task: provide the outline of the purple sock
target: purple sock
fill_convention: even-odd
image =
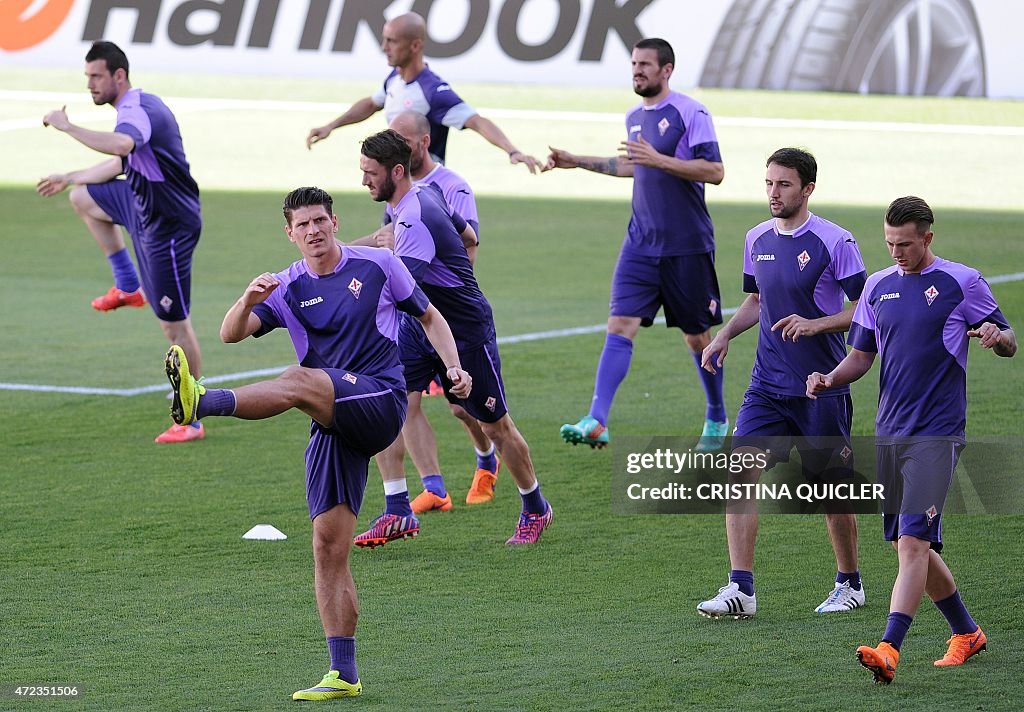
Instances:
[[[851,588],[855,590],[861,590],[861,576],[858,570],[852,573],[838,572],[835,580],[837,584],[842,584],[846,582],[849,582]]]
[[[140,283],[133,263],[126,247],[107,257],[113,273],[115,286],[123,292],[130,293],[137,291],[140,287]]]
[[[385,496],[386,502],[385,513],[400,516],[408,516],[412,514],[411,506],[407,491],[399,494]]]
[[[538,482],[537,486],[530,492],[526,494],[521,494],[523,505],[522,511],[526,513],[539,514],[543,514],[547,509],[547,503],[541,493],[541,489]]]
[[[706,396],[706,419],[718,422],[725,422],[727,418],[724,402],[723,390],[724,382],[724,367],[715,365],[717,374],[712,374],[701,367],[701,353],[690,352],[696,364],[698,373]]]
[[[628,373],[633,347],[632,340],[617,334],[608,333],[599,361],[596,373],[593,398],[589,414],[603,425],[607,425],[609,411],[617,389]]]
[[[754,596],[754,576],[751,571],[737,570],[732,570],[729,577],[729,581],[738,585],[740,591],[746,595],[750,596]]]
[[[934,603],[948,622],[952,633],[960,635],[974,633],[978,628],[962,601],[958,590],[948,597]]]
[[[326,638],[331,660],[331,669],[339,671],[339,677],[349,683],[354,683],[358,681],[358,676],[355,659],[355,637],[339,636]]]
[[[442,498],[446,497],[447,493],[444,482],[443,476],[439,474],[432,474],[421,478],[425,489]]]
[[[891,612],[888,616],[887,626],[884,634],[882,640],[889,643],[898,651],[899,651],[913,619],[911,616],[898,612]]]
[[[228,416],[233,415],[236,407],[236,401],[235,394],[230,389],[208,389],[199,399],[196,407],[197,411],[197,420],[207,416]]]
[[[477,468],[486,470],[493,473],[496,472],[498,466],[497,459],[496,450],[492,443],[490,455],[477,455]]]

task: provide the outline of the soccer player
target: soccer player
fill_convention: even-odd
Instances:
[[[516,149],[499,127],[462,100],[450,85],[432,71],[426,63],[423,55],[426,38],[426,23],[422,16],[413,11],[394,18],[384,24],[381,48],[392,70],[379,90],[371,96],[358,100],[344,113],[325,125],[311,129],[306,140],[307,148],[327,138],[334,129],[363,121],[382,108],[389,123],[401,111],[410,109],[427,116],[431,129],[431,152],[437,162],[444,163],[449,128],[474,130],[489,142],[507,153],[511,164],[524,163],[533,174],[541,164],[537,159]]]
[[[869,669],[879,684],[893,681],[903,642],[925,592],[949,623],[951,631],[946,654],[933,665],[941,667],[960,665],[987,646],[987,638],[966,609],[949,568],[942,559],[941,512],[965,438],[966,414],[966,373],[969,339],[975,338],[999,357],[1013,357],[1018,344],[986,281],[976,269],[938,257],[932,251],[934,215],[923,199],[910,196],[896,199],[889,205],[884,222],[884,238],[895,265],[870,275],[854,314],[849,337],[851,352],[829,373],[812,372],[806,379],[806,394],[812,398],[865,376],[878,355],[881,365],[876,434],[878,476],[891,484],[886,493],[902,491],[898,512],[887,507],[883,517],[884,534],[898,552],[898,573],[892,592],[887,627],[877,647],[859,646],[856,652],[860,664]]]
[[[543,170],[572,167],[619,177],[633,177],[632,214],[613,277],[606,339],[597,367],[590,412],[577,423],[563,425],[560,432],[565,442],[601,447],[609,442],[608,417],[616,391],[628,373],[635,337],[641,326],[650,326],[660,306],[664,306],[667,326],[681,328],[707,395],[706,419],[697,450],[720,450],[729,426],[723,399],[723,369],[714,374],[700,369],[701,353],[710,341],[710,326],[722,323],[719,290],[714,264],[715,245],[712,222],[704,200],[705,183],[720,184],[725,173],[711,117],[703,104],[668,88],[676,59],[671,46],[661,38],[641,39],[632,49],[633,88],[643,101],[626,114],[627,139],[621,145],[622,156],[607,158],[575,155],[553,147]]]
[[[810,212],[808,203],[816,185],[817,163],[812,154],[797,148],[781,148],[767,158],[765,186],[772,218],[749,230],[745,239],[743,281],[747,297],[735,314],[702,352],[702,366],[712,372],[723,365],[732,338],[759,324],[757,350],[750,383],[736,417],[732,450],[751,454],[771,453],[771,464],[787,460],[794,443],[801,455],[804,474],[812,479],[852,474],[850,440],[852,404],[848,387],[836,388],[828,398],[806,398],[806,372],[833,369],[846,355],[842,333],[848,330],[867,275],[855,238],[847,230]],[[698,612],[709,617],[751,618],[756,612],[753,566],[759,514],[753,501],[726,509],[725,522],[731,569],[728,584],[714,597],[697,605]],[[825,513],[825,519],[836,558],[838,571],[832,593],[814,610],[819,613],[848,611],[866,603],[858,566],[856,516],[851,513]],[[762,474],[760,467],[738,474],[735,481],[754,484]],[[844,296],[851,303],[844,308]]]
[[[543,497],[526,442],[508,413],[491,308],[478,286],[460,234],[471,230],[459,216],[451,214],[440,193],[430,186],[413,186],[409,170],[411,149],[402,136],[390,129],[363,140],[360,163],[364,184],[375,202],[387,202],[395,227],[394,254],[406,264],[420,286],[451,326],[463,367],[474,376],[474,390],[462,407],[480,423],[484,433],[492,440],[522,495],[522,511],[514,535],[505,542],[510,545],[535,544],[552,520],[552,508]],[[358,546],[379,546],[402,535],[401,523],[413,515],[406,502],[391,489],[396,478],[387,475],[401,471],[404,448],[401,438],[377,457],[378,466],[385,477],[386,509],[369,530],[355,538]],[[446,393],[451,389],[437,356],[416,346],[421,328],[404,319],[400,331],[399,345],[409,392],[422,391],[435,375],[442,375]]]
[[[355,631],[358,614],[357,595],[348,560],[356,519],[363,499],[370,457],[387,447],[399,434],[406,411],[405,385],[397,345],[400,311],[416,317],[438,356],[454,397],[466,398],[473,383],[461,366],[450,329],[401,262],[385,249],[343,246],[335,237],[338,227],[331,196],[315,187],[292,190],[284,200],[285,232],[303,257],[281,273],[256,276],[224,317],[220,337],[229,344],[286,327],[300,362],[275,379],[233,389],[208,389],[195,382],[182,349],[172,345],[165,364],[174,393],[172,417],[183,425],[202,416],[231,416],[248,420],[269,418],[296,407],[312,418],[306,457],[306,495],[312,525],[316,600],[330,655],[330,669],[317,686],[293,693],[294,700],[321,700],[358,695],[362,689],[355,662]]]
[[[406,140],[411,149],[410,172],[414,185],[429,185],[440,191],[451,212],[460,214],[479,237],[479,223],[474,194],[468,183],[451,169],[434,161],[429,152],[430,128],[426,117],[414,111],[403,111],[391,121],[390,127]],[[423,393],[410,391],[408,412],[403,432],[403,438],[425,488],[410,504],[414,514],[435,510],[447,511],[452,508],[452,499],[446,488],[437,456],[435,435],[421,406]],[[477,467],[466,500],[467,504],[483,504],[493,500],[500,462],[494,444],[483,431],[479,422],[457,403],[448,403],[452,412],[464,426],[476,451]],[[350,244],[368,244],[394,248],[394,224],[388,211],[384,227],[372,235]],[[383,473],[390,495],[408,498],[404,471]],[[421,339],[405,345],[411,350],[418,348],[428,356],[431,348]],[[477,239],[467,244],[470,261],[474,261]]]
[[[192,255],[200,237],[201,221],[199,190],[190,172],[176,118],[159,97],[130,86],[128,58],[115,43],[95,41],[86,55],[85,75],[95,105],[110,104],[118,110],[114,132],[95,131],[71,123],[64,109],[49,112],[43,119],[44,125],[62,131],[89,148],[114,157],[90,168],[42,178],[36,191],[48,198],[73,185],[69,199],[111,264],[115,283],[108,293],[92,301],[92,307],[103,312],[126,306],[143,307],[147,299],[170,343],[182,345],[197,375],[201,366],[200,347],[189,316]],[[202,422],[184,426],[174,424],[155,439],[159,443],[177,443],[205,438]],[[119,226],[123,226],[131,237],[139,267],[137,275]],[[123,173],[126,180],[114,180]]]

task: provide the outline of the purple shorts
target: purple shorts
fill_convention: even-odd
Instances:
[[[885,485],[886,502],[883,517],[884,538],[888,541],[896,541],[902,536],[910,536],[930,542],[930,548],[941,553],[943,546],[941,535],[941,514],[963,446],[961,440],[930,438],[901,444],[879,444],[876,448],[878,482]]]
[[[113,180],[105,183],[87,185],[88,193],[96,203],[115,223],[124,227],[132,238],[140,279],[147,300],[158,319],[169,322],[182,321],[189,316],[192,256],[200,236],[200,230],[188,230],[176,235],[157,238],[147,235],[136,206],[134,196],[126,180]]]
[[[642,326],[651,326],[660,307],[664,307],[667,327],[680,327],[685,334],[702,334],[711,327],[722,323],[720,292],[714,265],[714,253],[708,253],[683,256],[655,257],[636,255],[624,250],[620,254],[612,280],[609,312],[611,316],[640,317]]]
[[[471,393],[467,399],[461,399],[451,394],[450,389],[452,384],[447,378],[445,364],[428,342],[421,341],[422,331],[417,323],[410,329],[404,323],[399,335],[399,349],[408,391],[412,392],[426,390],[431,380],[439,377],[447,399],[451,403],[462,406],[472,417],[482,422],[491,423],[496,422],[506,415],[508,410],[505,398],[500,359],[496,340],[492,338],[478,349],[459,349],[460,366],[473,378]]]
[[[325,428],[314,421],[311,425],[310,439],[306,451],[306,494],[311,519],[339,504],[346,503],[354,514],[358,514],[364,496],[370,458],[387,447],[398,437],[405,419],[407,400],[404,392],[394,389],[393,384],[367,376],[336,369],[322,369],[333,380],[335,397],[334,420],[330,428]]]
[[[732,443],[733,450],[742,447],[754,447],[771,453],[771,463],[788,462],[791,449],[795,447],[800,454],[804,476],[810,479],[817,479],[828,473],[829,478],[852,475],[853,455],[850,437],[852,418],[852,400],[849,394],[811,399],[804,396],[788,396],[772,394],[753,386],[747,390],[737,415]]]

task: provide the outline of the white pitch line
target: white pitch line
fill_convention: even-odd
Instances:
[[[168,388],[167,383],[126,389],[118,389],[72,386],[62,386],[0,382],[0,390],[40,392],[93,395],[107,395],[127,397],[156,392],[165,392]],[[499,345],[515,344],[603,332],[606,328],[606,323],[575,327],[501,337],[497,339]],[[203,384],[210,384],[237,381],[262,376],[274,376],[284,371],[288,366],[275,367],[225,374],[204,379]],[[1020,272],[993,276],[985,280],[990,284],[995,284],[1024,281],[1024,272]],[[730,316],[738,310],[735,306],[723,310],[723,316]],[[665,317],[657,317],[654,324],[665,324]]]
[[[936,124],[901,122],[832,120],[716,116],[714,120],[717,126],[748,128],[779,128],[805,130],[850,131],[958,135],[1010,136],[1024,136],[1024,126],[953,124]],[[312,112],[326,114],[342,112],[350,106],[343,103],[325,102],[182,97],[166,97],[165,101],[176,109],[187,111],[215,111],[219,110]],[[480,107],[480,113],[497,118],[546,122],[575,122],[623,124],[623,113],[510,109]],[[0,101],[9,102],[26,101],[92,105],[83,93],[54,92],[22,90],[0,90]],[[40,119],[14,119],[0,122],[0,132],[38,126]]]
[[[0,390],[43,392],[92,395],[107,395],[128,397],[156,392],[166,392],[169,387],[166,383],[134,388],[123,389],[7,383],[0,382]],[[606,323],[523,334],[497,338],[498,344],[503,345],[603,332],[606,328]],[[275,367],[220,375],[202,379],[204,384],[210,384],[242,380],[260,376],[272,376],[283,372],[288,366]],[[735,313],[736,308],[723,309],[723,315],[727,316]],[[654,323],[662,325],[665,321],[664,317],[657,317]]]

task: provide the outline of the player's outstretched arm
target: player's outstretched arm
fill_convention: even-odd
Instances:
[[[542,171],[548,171],[558,168],[568,169],[575,168],[582,168],[589,171],[619,177],[631,177],[633,173],[633,164],[629,161],[616,156],[608,157],[586,156],[578,156],[567,151],[549,146],[550,153]]]
[[[701,365],[705,370],[713,374],[717,373],[716,367],[723,367],[729,348],[729,343],[731,339],[747,330],[759,322],[760,308],[758,294],[749,294],[730,320],[715,336],[702,352]]]
[[[43,127],[52,127],[71,136],[84,145],[101,153],[123,157],[129,155],[135,146],[135,141],[131,136],[122,133],[94,131],[71,123],[66,112],[66,106],[60,109],[52,111],[45,115],[43,119]]]
[[[536,173],[541,167],[541,163],[534,157],[520,151],[514,146],[497,125],[490,120],[476,114],[466,121],[464,126],[475,131],[493,145],[501,149],[507,153],[511,164],[524,163],[532,175]]]
[[[50,197],[61,192],[74,183],[83,184],[92,184],[103,183],[113,179],[122,172],[122,162],[120,158],[112,158],[89,168],[62,174],[52,174],[40,180],[37,184],[36,189],[39,194],[45,197]]]
[[[251,312],[254,306],[265,301],[280,284],[276,276],[270,273],[263,273],[252,280],[242,295],[232,306],[225,315],[220,331],[220,335],[224,343],[235,343],[241,341],[256,332],[262,325],[261,320]]]
[[[362,122],[382,108],[377,106],[370,97],[364,97],[351,105],[349,109],[332,121],[322,126],[311,129],[306,140],[307,149],[311,149],[313,144],[326,139],[334,129],[347,125]]]
[[[992,349],[997,356],[1004,357],[1013,357],[1018,349],[1014,331],[1010,328],[1001,331],[998,326],[991,322],[987,322],[967,332],[969,338],[978,338],[981,346],[987,349]]]
[[[419,318],[428,339],[444,363],[447,369],[446,376],[453,384],[451,391],[458,398],[467,398],[471,392],[472,382],[470,375],[461,368],[457,349],[449,325],[437,309],[432,305],[428,305],[427,310]]]
[[[853,348],[831,373],[825,375],[817,372],[808,375],[806,383],[806,396],[811,399],[816,399],[817,394],[833,387],[852,383],[860,378],[869,371],[877,354]]]

